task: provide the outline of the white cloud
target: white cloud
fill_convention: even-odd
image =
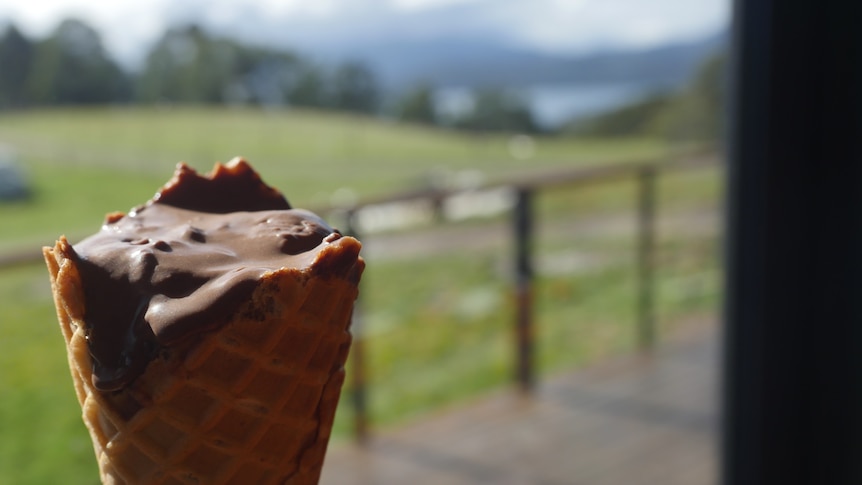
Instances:
[[[261,0],[251,3],[234,0],[149,0],[145,2],[120,2],[109,0],[1,0],[0,19],[11,19],[31,36],[46,36],[63,17],[72,16],[82,18],[97,29],[114,54],[128,63],[134,63],[148,46],[167,26],[177,23],[197,22],[224,35],[235,35],[258,43],[272,42],[304,48],[335,42],[345,43],[422,36],[479,36],[498,39],[551,52],[568,53],[588,50],[600,46],[644,46],[674,39],[701,35],[727,24],[731,0],[314,0]]]
[[[508,22],[518,39],[543,50],[560,52],[586,50],[601,46],[619,46],[634,47],[651,45],[681,37],[690,37],[716,30],[727,23],[729,14],[729,0],[549,0],[532,2],[509,1],[497,14],[501,21]]]
[[[92,25],[114,23],[103,27],[112,27],[117,30],[134,29],[141,13],[148,17],[164,4],[167,0],[156,0],[148,2],[144,5],[133,3],[128,4],[106,0],[90,0],[86,1],[76,0],[4,0],[0,6],[0,17],[10,18],[33,35],[44,35],[50,32],[62,19],[72,17],[84,19]]]
[[[116,58],[127,59],[134,63],[141,54],[142,44],[155,38],[164,28],[164,20],[160,13],[170,0],[150,0],[146,2],[131,2],[127,3],[108,0],[4,0],[0,5],[0,19],[8,19],[14,23],[29,36],[39,38],[49,35],[63,19],[70,18],[82,19],[98,31],[102,37],[103,42]]]
[[[477,0],[391,0],[391,5],[399,10],[414,11],[418,11],[449,6],[457,4],[471,3]]]
[[[264,14],[270,19],[296,17],[304,17],[322,19],[337,15],[338,8],[345,3],[338,0],[318,0],[314,1],[300,0],[262,0],[249,4],[244,4],[234,0],[225,0],[220,3],[231,5],[235,10],[253,8]]]

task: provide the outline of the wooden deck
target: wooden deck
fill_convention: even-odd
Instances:
[[[533,397],[523,397],[511,389],[426,418],[411,425],[377,432],[364,448],[351,443],[332,443],[324,468],[322,485],[377,485],[396,484],[419,485],[493,484],[702,485],[717,483],[718,359],[719,343],[715,324],[693,323],[666,337],[653,356],[632,356],[609,360],[585,369],[544,380]]]

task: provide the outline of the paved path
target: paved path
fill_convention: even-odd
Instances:
[[[664,340],[653,356],[631,356],[602,362],[591,367],[544,380],[533,397],[522,397],[511,389],[432,416],[400,428],[378,432],[364,449],[352,443],[334,443],[329,450],[321,485],[465,484],[704,485],[716,483],[718,344],[716,325],[702,322],[689,324]]]

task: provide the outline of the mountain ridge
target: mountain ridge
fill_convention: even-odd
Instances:
[[[548,54],[510,45],[491,39],[464,38],[432,39],[368,44],[316,52],[312,50],[309,54],[325,62],[341,62],[353,60],[365,63],[376,73],[381,83],[388,89],[399,91],[421,83],[442,87],[488,87],[521,88],[538,84],[591,84],[635,82],[659,89],[673,89],[683,84],[706,58],[726,46],[730,36],[725,29],[700,38],[643,49],[609,49],[577,55]]]

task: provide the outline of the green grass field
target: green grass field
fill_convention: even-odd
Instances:
[[[509,135],[472,136],[328,113],[190,108],[166,110],[150,109],[108,108],[91,110],[37,111],[0,116],[0,143],[9,145],[20,154],[36,186],[36,198],[28,203],[0,207],[0,217],[4,222],[0,248],[49,241],[59,233],[89,234],[108,210],[124,210],[147,199],[167,180],[177,162],[184,161],[199,170],[208,171],[216,161],[225,162],[237,155],[244,156],[265,176],[265,180],[281,189],[295,206],[316,207],[328,205],[337,189],[348,189],[361,197],[419,186],[440,171],[478,170],[493,179],[554,167],[593,164],[615,159],[661,156],[668,148],[658,141],[645,139],[624,140],[612,143],[590,140],[541,139],[535,145],[535,156],[523,161],[509,154]]]
[[[148,199],[169,177],[175,164],[182,160],[203,171],[238,154],[248,157],[269,184],[281,188],[295,206],[326,207],[335,193],[348,190],[361,198],[420,186],[439,172],[477,171],[492,181],[543,170],[666,156],[673,149],[659,140],[635,139],[607,141],[564,138],[536,138],[532,157],[515,157],[509,152],[510,135],[475,136],[326,113],[193,108],[169,109],[107,108],[39,111],[0,115],[0,143],[15,150],[36,191],[31,200],[0,205],[0,252],[49,244],[62,233],[73,241],[97,230],[106,211],[124,211]],[[500,239],[480,249],[423,255],[404,260],[370,259],[363,281],[361,306],[369,360],[371,412],[374,425],[388,426],[509,383],[512,365],[510,244]],[[573,191],[558,190],[538,198],[537,282],[536,287],[538,364],[544,373],[554,372],[633,348],[636,292],[633,242],[635,186],[627,181]],[[35,264],[0,271],[0,484],[43,483],[85,484],[98,482],[92,452],[74,396],[44,266]],[[663,330],[685,316],[714,313],[720,297],[719,244],[715,230],[690,231],[666,223],[659,232],[658,313]],[[722,188],[718,170],[710,169],[663,177],[659,183],[660,212],[684,223],[718,207]],[[352,415],[348,399],[344,399],[336,421],[336,438],[348,437]],[[498,218],[458,224],[493,228]],[[593,218],[606,224],[578,224]]]

